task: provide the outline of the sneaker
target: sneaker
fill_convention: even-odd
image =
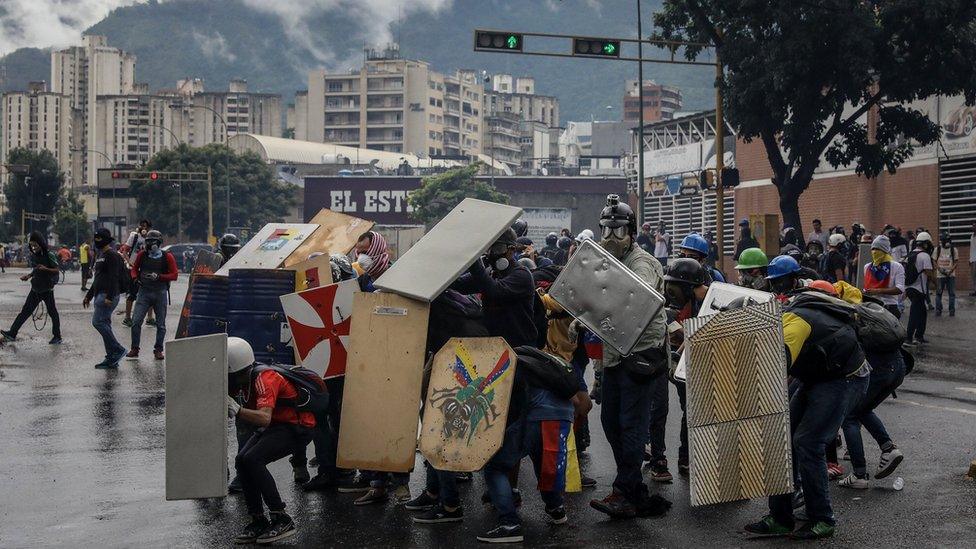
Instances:
[[[756,523],[747,524],[744,528],[745,532],[755,537],[784,537],[793,534],[793,526],[779,523],[770,515],[768,515]]]
[[[457,507],[452,511],[447,509],[443,506],[439,505],[411,518],[414,522],[424,524],[431,524],[451,522],[459,522],[463,520],[463,511],[461,507]]]
[[[271,513],[271,526],[256,538],[256,544],[270,544],[291,537],[298,532],[293,521],[290,516],[283,512]]]
[[[133,325],[131,318],[125,318],[124,320],[123,318],[122,324],[123,326],[130,327]]]
[[[389,496],[385,488],[370,488],[364,495],[353,501],[354,505],[361,506],[379,503],[383,503],[389,500]]]
[[[293,464],[293,470],[294,482],[297,484],[303,484],[308,483],[311,477],[307,467],[305,463],[299,464]]]
[[[17,334],[6,330],[0,330],[0,337],[1,335],[4,340],[12,341],[16,341],[17,337]]]
[[[690,477],[690,467],[689,462],[687,458],[679,458],[678,463],[678,470],[679,474],[683,477]]]
[[[632,518],[636,517],[637,511],[635,506],[630,502],[619,492],[615,490],[602,500],[591,500],[590,505],[592,508],[606,514],[612,518]]]
[[[838,463],[827,462],[827,472],[829,480],[835,480],[841,478],[844,474],[844,470]]]
[[[598,483],[596,479],[585,475],[581,475],[581,487],[586,488],[592,488],[596,487]]]
[[[239,493],[243,492],[242,484],[239,477],[235,475],[228,485],[228,492],[233,493]]]
[[[661,460],[651,465],[652,474],[650,478],[655,482],[664,483],[672,483],[673,477],[668,468],[666,460]]]
[[[867,476],[866,474],[864,479],[859,477],[853,473],[838,481],[838,485],[842,487],[854,489],[864,490],[869,488],[869,484]]]
[[[394,489],[393,498],[394,502],[398,504],[403,504],[408,502],[412,499],[408,485],[399,485]]]
[[[54,336],[49,342],[50,345],[58,345],[62,344],[63,340],[60,336]]]
[[[301,485],[301,489],[306,492],[328,490],[338,486],[338,480],[333,476],[320,473]]]
[[[521,525],[499,525],[476,537],[478,541],[489,543],[520,543],[524,541],[524,537]]]
[[[114,354],[109,357],[107,361],[108,362],[115,365],[117,367],[120,360],[127,355],[126,349],[122,348]]]
[[[551,524],[558,525],[564,524],[568,522],[568,518],[564,506],[560,506],[552,509],[545,509],[546,514],[549,516],[549,521]]]
[[[145,324],[148,326],[156,326],[156,319],[154,318],[150,318],[146,320]]]
[[[438,498],[429,494],[425,489],[420,495],[404,504],[404,509],[411,511],[427,511],[432,509],[438,505]]]
[[[339,485],[337,491],[341,493],[364,493],[370,490],[369,481],[365,479],[362,475],[358,475],[348,482]]]
[[[835,531],[835,527],[824,522],[809,522],[805,524],[800,528],[791,534],[791,538],[799,540],[807,540],[827,538],[833,536]]]
[[[139,348],[137,347],[132,347],[127,354],[123,355],[128,359],[138,359],[139,352]]]
[[[882,453],[875,476],[876,479],[884,478],[890,475],[898,466],[904,458],[902,453],[899,448],[894,448],[889,451]]]
[[[94,366],[95,369],[118,369],[118,361],[113,361],[111,362],[106,360],[99,363]]]
[[[160,361],[164,360],[164,355],[162,351],[158,350],[154,350],[153,352],[154,358],[155,360]]]
[[[259,536],[260,536],[271,527],[271,523],[263,516],[255,519],[244,528],[242,532],[235,537],[233,541],[236,544],[251,544],[256,542]]]

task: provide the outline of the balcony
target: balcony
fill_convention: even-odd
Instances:
[[[341,103],[333,103],[335,104],[326,103],[325,110],[329,112],[357,112],[361,109],[359,103],[348,103],[345,102]]]

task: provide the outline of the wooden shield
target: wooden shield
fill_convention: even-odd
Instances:
[[[414,465],[421,400],[421,392],[429,314],[429,304],[390,293],[360,293],[354,295],[353,311],[339,437],[337,463],[342,468],[390,472],[409,472]]]
[[[331,284],[334,282],[332,278],[329,254],[325,253],[324,254],[295,264],[288,268],[296,271],[296,291],[301,293],[301,291]]]
[[[306,260],[314,252],[334,253],[347,253],[352,249],[360,235],[372,229],[374,222],[358,218],[326,209],[322,209],[308,222],[320,226],[295,251],[284,260],[284,266],[289,268]]]
[[[511,394],[515,375],[516,355],[503,338],[497,337],[479,338],[451,338],[435,355],[426,399],[419,446],[423,455],[436,469],[449,471],[470,472],[480,470],[502,445]]]
[[[358,280],[353,279],[279,297],[291,332],[299,364],[321,375],[326,379],[345,375],[347,363],[349,340],[354,294],[359,292]]]

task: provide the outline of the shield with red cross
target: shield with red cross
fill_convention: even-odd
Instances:
[[[325,378],[344,376],[346,367],[348,338],[349,337],[354,293],[359,291],[358,282],[354,279],[281,296],[281,301],[292,335],[296,351],[303,366],[320,374]]]

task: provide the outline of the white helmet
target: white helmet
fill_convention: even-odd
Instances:
[[[932,243],[932,237],[928,232],[922,231],[917,234],[915,238],[915,242],[918,243],[923,242],[927,242]]]
[[[228,337],[227,342],[228,373],[235,373],[245,369],[255,363],[255,357],[251,345],[243,339],[238,337]]]
[[[584,229],[584,230],[580,232],[576,239],[577,241],[581,242],[587,240],[593,240],[594,234],[592,230],[588,229]]]
[[[829,235],[828,244],[831,246],[837,246],[841,244],[846,241],[846,237],[842,234],[837,233]]]

